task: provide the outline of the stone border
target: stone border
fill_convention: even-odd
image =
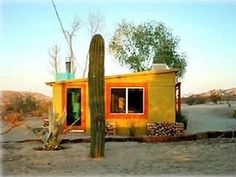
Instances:
[[[190,141],[206,139],[213,138],[236,138],[236,130],[234,131],[212,131],[200,133],[183,135],[181,136],[146,136],[148,135],[142,136],[133,136],[135,137],[129,136],[106,136],[105,140],[107,141],[105,142],[135,142],[150,143],[167,142],[186,141]],[[61,143],[63,144],[68,143],[86,143],[90,142],[90,138],[88,135],[87,137],[83,137],[72,139],[63,139]],[[43,142],[39,139],[26,139],[28,140],[16,141],[3,141],[0,143],[9,143],[14,142],[18,143],[33,142]]]

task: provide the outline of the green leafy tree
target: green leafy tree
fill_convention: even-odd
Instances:
[[[179,68],[180,70],[178,74],[179,77],[182,77],[185,72],[187,64],[186,59],[186,54],[178,52],[178,45],[181,40],[177,37],[173,36],[171,32],[164,24],[153,21],[137,25],[123,21],[123,22],[119,24],[109,44],[110,51],[119,61],[123,66],[125,65],[129,67],[133,71],[141,71],[150,70],[152,63],[165,63],[171,68]]]

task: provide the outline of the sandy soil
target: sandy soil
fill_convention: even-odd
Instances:
[[[144,143],[128,142],[123,143],[115,142],[106,143],[106,158],[94,160],[89,158],[89,143],[64,144],[65,149],[58,151],[41,151],[33,149],[43,146],[42,144],[36,143],[8,143],[2,144],[2,176],[61,176],[104,175],[116,175],[120,176],[127,175],[186,175],[217,175],[221,176],[226,175],[236,176],[236,139],[209,139],[211,140],[188,141],[151,144]]]
[[[184,105],[182,107],[182,113],[186,116],[188,120],[188,124],[186,133],[193,133],[211,131],[227,131],[236,130],[236,118],[232,118],[233,112],[233,110],[236,110],[236,103],[232,103],[232,106],[230,107],[229,108],[227,104],[213,104],[193,105],[192,106]]]
[[[223,176],[227,175],[232,176],[236,176],[236,139],[209,139],[205,140],[161,143],[154,144],[131,142],[110,142],[106,143],[105,158],[94,160],[89,157],[89,153],[90,143],[73,143],[62,144],[65,149],[58,151],[40,151],[34,149],[44,146],[40,142],[18,143],[14,141],[36,138],[35,136],[27,133],[27,131],[21,128],[18,128],[1,137],[1,170],[2,176],[82,176],[86,175],[90,176],[98,175],[102,176],[107,175],[116,175],[120,176],[129,175],[150,175],[181,176],[185,175],[189,176],[202,175]],[[231,109],[236,107],[228,108],[227,105],[198,105],[196,106],[184,106],[183,111],[188,117],[189,121],[187,133],[201,132],[215,130],[236,130],[236,120],[230,116]],[[36,127],[40,125],[39,121],[33,119],[28,121]],[[69,136],[73,137],[78,135],[74,134]],[[6,141],[13,141],[7,143]]]

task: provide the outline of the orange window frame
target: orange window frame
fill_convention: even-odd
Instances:
[[[106,86],[106,118],[109,119],[147,119],[148,113],[148,84],[146,83],[107,83]],[[143,113],[112,113],[111,110],[111,89],[114,88],[125,88],[123,89],[132,88],[143,88],[144,94],[144,98],[143,103],[144,109]]]

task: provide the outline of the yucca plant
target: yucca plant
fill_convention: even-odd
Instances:
[[[49,124],[46,132],[43,138],[44,145],[43,149],[46,150],[55,150],[60,149],[60,144],[61,142],[64,129],[65,115],[65,113],[64,113],[61,115],[52,111],[52,109],[50,109],[49,114]]]
[[[4,115],[6,120],[10,127],[5,130],[2,132],[0,132],[1,135],[5,134],[9,132],[13,129],[19,126],[26,128],[28,130],[28,134],[30,132],[34,134],[38,137],[43,141],[43,150],[56,150],[60,149],[60,144],[62,140],[63,136],[65,136],[71,129],[80,119],[80,117],[77,117],[77,118],[70,126],[65,129],[64,125],[66,117],[66,114],[64,110],[61,115],[59,114],[54,112],[52,108],[50,106],[48,114],[48,118],[49,122],[47,126],[45,126],[38,128],[34,128],[30,125],[24,120],[22,119],[22,115],[18,113],[10,113],[6,115]]]
[[[66,135],[71,129],[80,119],[80,117],[77,117],[77,118],[70,126],[65,129],[64,125],[66,117],[65,110],[60,116],[59,114],[52,111],[52,109],[50,109],[49,114],[49,124],[47,128],[46,132],[43,137],[44,146],[43,149],[46,150],[56,150],[60,149],[60,144],[62,140],[62,137]]]

